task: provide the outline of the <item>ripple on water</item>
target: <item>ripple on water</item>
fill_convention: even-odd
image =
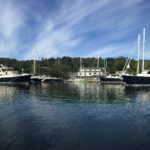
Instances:
[[[34,150],[32,149],[41,150],[60,150],[85,150],[98,149],[109,150],[113,149],[130,150],[148,150],[150,146],[150,88],[130,88],[119,85],[103,85],[92,83],[87,84],[46,84],[34,86],[5,85],[1,85],[0,96],[0,149],[5,150],[15,150],[19,149],[24,150]]]

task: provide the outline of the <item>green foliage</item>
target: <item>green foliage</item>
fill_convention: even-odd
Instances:
[[[79,70],[80,64],[80,58],[78,57],[73,58],[64,56],[66,57],[58,58],[52,58],[46,59],[42,58],[42,60],[36,60],[36,74],[39,75],[49,75],[55,77],[60,77],[65,79],[68,78],[68,74],[71,72],[76,72]],[[25,71],[23,72],[33,73],[33,60],[22,60],[20,61],[15,59],[5,58],[0,58],[0,64],[3,64],[7,66],[12,67],[20,72]],[[105,59],[99,58],[99,67],[104,67],[104,65],[107,61],[107,72],[110,73],[114,73],[117,71],[121,71],[125,65],[126,59],[127,58],[121,57],[117,58],[107,58]],[[82,62],[84,67],[96,67],[97,65],[97,58],[82,58]],[[128,69],[128,72],[131,73],[135,74],[136,73],[137,61],[133,59],[132,58],[130,65],[130,69]],[[145,69],[150,69],[150,61],[146,59],[145,64]],[[140,61],[140,65],[141,67],[141,63]]]

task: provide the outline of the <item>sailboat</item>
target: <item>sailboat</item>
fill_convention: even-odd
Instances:
[[[121,75],[122,75],[122,72],[118,71],[114,74],[111,74],[103,76],[100,76],[100,82],[102,83],[115,84],[123,84],[123,79]],[[105,71],[107,67],[107,60],[105,64],[105,62],[104,60]]]
[[[123,84],[123,80],[120,74],[114,73],[116,74],[112,74],[105,76],[101,76],[100,78],[100,82],[103,83],[117,84]]]
[[[42,77],[37,75],[35,74],[37,74],[36,69],[36,62],[35,58],[33,60],[33,76],[31,78],[30,83],[33,84],[38,84],[42,82]],[[36,45],[34,47],[34,57],[35,57],[37,56],[37,58],[39,58],[38,55],[38,53]]]
[[[40,76],[36,76],[36,62],[34,58],[33,63],[33,76],[31,78],[30,83],[34,83],[35,84],[43,82],[42,81],[42,77]]]
[[[127,86],[150,86],[150,70],[145,70],[144,54],[145,48],[145,27],[143,30],[143,44],[142,51],[143,55],[142,64],[142,71],[143,72],[139,73],[140,67],[139,68],[140,64],[139,61],[140,55],[139,57],[140,49],[140,45],[141,37],[142,36],[138,35],[138,54],[137,69],[137,74],[135,75],[123,75],[123,80]]]

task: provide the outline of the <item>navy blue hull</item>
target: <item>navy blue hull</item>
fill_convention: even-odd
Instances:
[[[103,83],[123,83],[122,78],[114,78],[104,77],[100,77],[100,81]]]
[[[8,78],[4,77],[0,77],[0,82],[4,83],[13,82],[19,82],[17,83],[24,82],[29,82],[31,77],[31,75],[21,75],[23,76],[19,75],[21,76],[11,77],[6,77]]]
[[[128,85],[150,85],[150,77],[135,76],[132,76],[124,75],[123,77],[123,81]]]

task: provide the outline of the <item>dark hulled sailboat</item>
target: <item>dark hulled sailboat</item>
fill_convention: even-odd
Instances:
[[[122,84],[123,82],[122,77],[115,75],[107,75],[109,76],[100,77],[100,82],[103,83],[117,84]]]
[[[150,86],[150,70],[146,70],[140,74],[136,75],[123,75],[123,80],[127,86]]]
[[[123,80],[127,86],[150,86],[150,70],[144,70],[144,56],[145,40],[145,27],[143,30],[143,56],[142,67],[142,71],[143,72],[139,73],[139,60],[140,44],[140,35],[138,35],[138,56],[137,71],[137,75],[123,75],[122,78],[123,76]]]

